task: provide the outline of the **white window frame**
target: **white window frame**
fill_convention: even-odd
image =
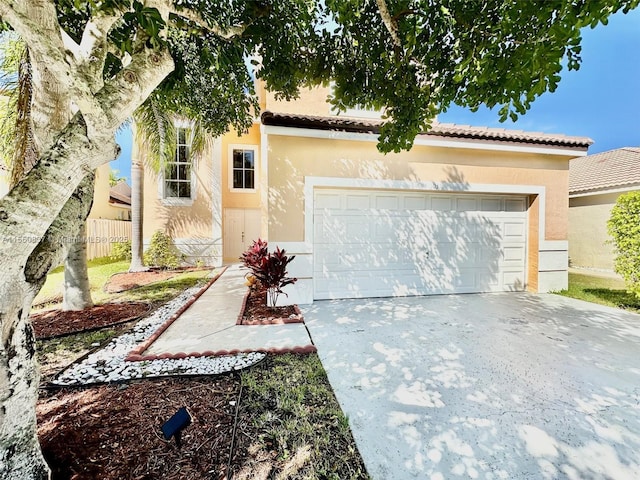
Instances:
[[[228,179],[229,191],[236,193],[254,193],[258,191],[259,177],[259,171],[258,167],[259,159],[259,147],[255,144],[230,144],[228,148]],[[254,188],[234,188],[233,177],[234,177],[233,154],[234,150],[249,150],[253,152],[254,164],[253,168],[254,174]]]
[[[197,163],[196,158],[193,154],[191,147],[191,142],[189,138],[189,145],[188,157],[191,165],[190,172],[190,183],[191,187],[190,192],[190,197],[175,197],[167,196],[166,185],[165,169],[163,168],[160,173],[159,177],[158,191],[162,204],[168,206],[191,206],[196,198],[197,187],[196,180],[196,173]],[[188,122],[182,121],[178,121],[174,124],[176,129],[191,129],[194,127]],[[175,148],[179,148],[178,143]]]

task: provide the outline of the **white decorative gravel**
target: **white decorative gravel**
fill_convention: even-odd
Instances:
[[[154,377],[185,375],[207,375],[218,374],[241,369],[251,366],[265,358],[266,354],[261,352],[255,352],[216,357],[189,357],[181,359],[163,359],[148,361],[130,362],[124,361],[130,351],[146,340],[159,328],[184,304],[202,288],[194,287],[185,291],[177,297],[159,308],[152,314],[139,322],[129,331],[113,339],[103,348],[90,354],[82,361],[72,365],[50,382],[55,385],[82,385]]]

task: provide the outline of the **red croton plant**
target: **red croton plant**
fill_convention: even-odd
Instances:
[[[252,243],[251,247],[241,255],[240,259],[246,267],[251,270],[251,275],[267,293],[267,305],[271,307],[275,307],[280,294],[288,295],[282,290],[285,286],[293,284],[297,281],[297,278],[288,277],[287,266],[296,256],[287,256],[285,250],[278,247],[273,252],[269,252],[268,246],[268,242],[258,239]]]

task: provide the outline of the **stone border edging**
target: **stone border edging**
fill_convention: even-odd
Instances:
[[[160,360],[176,360],[188,358],[211,357],[228,356],[246,353],[254,353],[256,352],[268,354],[284,354],[288,353],[299,354],[317,353],[317,348],[313,345],[278,348],[265,348],[221,350],[215,351],[209,350],[202,352],[195,352],[187,353],[183,352],[173,353],[166,353],[155,355],[130,354],[125,360],[134,362]]]
[[[244,322],[243,319],[244,314],[249,297],[251,293],[249,288],[244,296],[240,311],[237,318],[236,325],[243,326],[255,326],[266,325],[287,324],[304,323],[304,319],[302,313],[297,304],[293,305],[296,314],[296,318],[278,317],[269,317],[269,319],[262,321],[259,320]]]
[[[254,363],[241,369],[235,369],[213,374],[195,373],[189,373],[177,375],[155,375],[116,380],[108,381],[101,381],[83,384],[57,384],[50,382],[42,383],[39,387],[49,391],[56,391],[67,388],[86,389],[103,386],[123,385],[137,382],[140,383],[148,380],[155,381],[160,381],[176,377],[182,378],[197,379],[202,378],[203,380],[212,376],[232,375],[242,370],[249,369],[261,364],[267,359],[266,355]]]
[[[218,280],[227,269],[226,265],[222,270],[211,279],[195,294],[183,305],[149,337],[139,345],[130,351],[125,360],[131,362],[147,360],[142,354],[162,333],[199,298]],[[181,359],[185,357],[177,357]],[[158,357],[154,355],[155,359]]]

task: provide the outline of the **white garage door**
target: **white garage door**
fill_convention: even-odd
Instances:
[[[523,290],[525,284],[526,260],[527,204],[525,197],[467,194],[430,193],[403,191],[341,190],[316,189],[314,193],[314,299],[398,296]]]

